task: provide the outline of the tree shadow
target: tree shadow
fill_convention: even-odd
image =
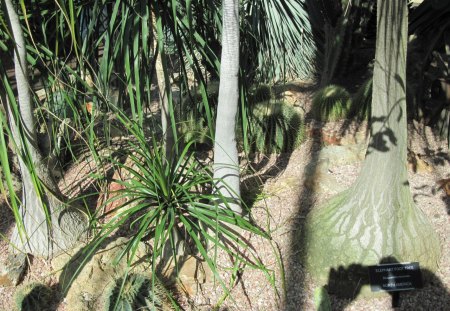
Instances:
[[[242,198],[245,204],[251,208],[258,199],[263,191],[264,184],[270,179],[277,177],[283,172],[284,172],[289,162],[292,152],[287,153],[276,154],[274,163],[270,163],[272,162],[269,156],[254,156],[250,157],[248,165],[249,167],[250,174],[246,176],[243,176],[243,180],[241,185],[242,193]]]
[[[3,199],[1,199],[0,202],[0,241],[2,237],[7,237],[15,223],[15,220],[12,211],[8,205],[8,203]]]
[[[95,297],[91,297],[92,301],[85,300],[86,297],[79,297],[81,303],[90,303],[92,308],[102,300],[103,292],[106,286],[113,280],[123,276],[129,270],[130,271],[128,275],[133,273],[134,268],[142,264],[150,265],[151,254],[136,258],[129,266],[120,268],[110,261],[104,264],[113,266],[113,275],[107,274],[106,270],[103,271],[101,260],[106,253],[112,251],[116,248],[119,253],[122,248],[126,247],[128,242],[124,241],[117,242],[123,237],[123,233],[118,231],[107,237],[97,245],[93,244],[86,245],[80,248],[75,254],[71,255],[67,263],[62,267],[58,282],[56,285],[59,294],[58,306],[62,303],[75,284],[76,279],[82,274],[86,274],[86,269],[90,269],[90,273],[95,273],[94,266],[87,266],[91,263],[98,265],[101,270],[105,273],[104,279],[102,283],[98,283],[98,295]],[[158,263],[156,269],[156,276],[161,281],[165,288],[169,289],[172,296],[177,297],[182,295],[179,288],[174,280],[174,276],[178,271],[174,269],[167,274],[162,274],[162,270],[161,263]],[[187,260],[190,256],[184,255],[178,258],[178,265],[181,267]],[[123,264],[128,265],[127,261],[129,258],[127,255],[121,259]],[[101,255],[98,263],[93,261],[97,255]],[[151,267],[145,274],[152,275]],[[82,286],[82,283],[75,286]],[[96,281],[99,282],[98,278]]]
[[[441,307],[446,306],[450,303],[450,294],[440,279],[433,273],[426,269],[421,269],[421,275],[425,285],[413,290],[409,290],[393,292],[380,292],[380,298],[389,294],[391,297],[393,310],[427,310]],[[335,311],[341,311],[345,310],[347,306],[361,294],[363,287],[367,287],[370,285],[369,271],[369,267],[356,263],[345,267],[331,268],[329,272],[328,282],[324,287],[330,295],[331,305],[331,309]],[[380,260],[380,264],[392,264],[399,263],[395,257],[387,257]],[[326,301],[322,300],[319,305],[325,305]]]
[[[290,244],[290,248],[285,258],[281,259],[286,262],[285,272],[286,278],[286,290],[283,309],[285,311],[294,311],[304,309],[306,300],[305,294],[301,295],[300,293],[305,293],[305,276],[306,278],[305,263],[307,254],[305,252],[305,238],[304,229],[306,216],[314,205],[316,193],[314,189],[303,186],[301,191],[298,196],[297,201],[298,208],[296,212],[291,225],[289,238]],[[303,175],[303,181],[309,174],[315,174],[319,168],[320,150],[320,141],[323,139],[322,132],[318,132],[316,139],[311,142],[309,155],[311,155],[309,161],[308,168]]]

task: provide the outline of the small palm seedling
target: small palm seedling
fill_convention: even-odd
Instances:
[[[348,117],[349,110],[351,105],[351,98],[349,92],[344,88],[340,86],[334,85],[330,85],[323,88],[316,92],[312,100],[312,115],[314,119],[321,121],[334,121]]]
[[[300,115],[293,107],[282,102],[271,103],[270,101],[257,104],[251,111],[251,115],[249,121],[250,142],[252,147],[250,151],[255,152],[272,153],[289,152],[293,150],[303,141],[304,135],[304,125]]]
[[[47,310],[51,310],[51,305],[53,304],[55,295],[50,288],[43,284],[37,283],[29,283],[17,289],[14,297],[16,305],[17,310],[22,311],[34,311],[39,310],[43,311]]]
[[[133,274],[129,275],[125,275],[114,282],[105,292],[105,300],[104,311],[132,311],[136,310],[149,311],[167,310],[170,309],[170,304],[166,290],[160,282],[155,278],[156,283],[152,284],[152,279],[140,274]]]
[[[350,116],[355,117],[359,119],[367,119],[370,115],[371,104],[372,98],[372,90],[373,80],[374,79],[370,78],[364,82],[358,90],[353,99],[352,104],[350,110]]]

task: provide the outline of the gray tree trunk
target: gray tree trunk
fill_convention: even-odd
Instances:
[[[170,109],[171,109],[168,94],[170,82],[168,86],[167,83],[169,80],[164,68],[165,61],[164,48],[161,44],[162,40],[158,40],[159,35],[157,30],[156,19],[156,14],[152,13],[153,35],[153,42],[160,42],[156,45],[157,49],[156,53],[157,57],[155,62],[155,66],[156,78],[158,87],[160,107],[161,113],[161,124],[163,135],[163,147],[167,158],[171,157],[173,150],[175,142],[173,131],[173,127],[171,126]]]
[[[304,254],[308,268],[317,280],[326,282],[331,269],[356,267],[363,268],[369,265],[374,265],[386,260],[402,262],[409,261],[419,261],[421,266],[432,271],[436,269],[440,254],[440,246],[438,238],[424,214],[415,204],[408,184],[406,163],[407,159],[406,68],[407,22],[407,11],[406,0],[378,0],[376,54],[373,85],[371,136],[367,153],[360,175],[352,187],[309,215],[307,221],[305,237],[306,246]],[[348,287],[339,284],[340,289],[349,295],[353,295],[358,282],[362,283],[367,282],[367,276],[355,274]],[[368,288],[363,288],[363,294],[369,294]]]
[[[8,114],[13,137],[18,147],[20,168],[22,180],[22,202],[19,213],[23,227],[16,225],[11,238],[13,246],[20,251],[39,256],[48,257],[71,247],[85,230],[87,222],[86,216],[77,209],[67,209],[57,186],[44,163],[37,146],[37,141],[30,89],[27,70],[25,42],[19,19],[11,0],[5,0],[5,4],[11,24],[12,33],[15,41],[14,59],[15,75],[17,83],[19,120],[17,122],[9,102],[8,106]],[[35,185],[40,182],[36,179],[40,179],[41,187]]]
[[[214,151],[214,179],[219,180],[217,184],[219,193],[229,200],[231,209],[242,214],[242,209],[239,202],[240,192],[240,185],[238,155],[235,133],[239,94],[238,85],[239,61],[239,0],[223,0],[222,52],[221,57],[220,82],[215,136]]]

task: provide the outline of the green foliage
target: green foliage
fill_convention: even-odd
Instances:
[[[136,310],[149,311],[153,311],[162,310],[168,306],[168,302],[167,293],[162,284],[155,278],[155,283],[152,285],[152,279],[140,274],[133,274],[129,275],[126,275],[116,280],[110,287],[106,289],[104,294],[105,300],[104,311],[132,311]]]
[[[118,183],[122,186],[106,204],[120,202],[117,207],[110,211],[112,218],[101,227],[91,242],[83,251],[83,256],[88,259],[102,243],[114,232],[121,229],[127,230],[132,236],[127,245],[119,255],[117,261],[125,256],[130,264],[136,252],[140,241],[151,239],[153,244],[151,259],[152,275],[156,275],[158,265],[167,253],[175,258],[175,265],[179,265],[177,257],[182,255],[180,245],[184,245],[196,255],[204,259],[206,263],[226,292],[229,290],[219,275],[216,260],[208,251],[216,252],[220,250],[228,254],[237,263],[261,270],[267,274],[267,270],[261,263],[256,254],[247,244],[239,232],[231,227],[236,227],[264,237],[269,237],[264,231],[242,216],[231,210],[229,201],[232,199],[221,196],[215,189],[216,182],[213,178],[210,168],[201,163],[191,149],[193,141],[183,146],[175,146],[180,152],[171,158],[166,158],[166,154],[154,136],[148,141],[142,128],[119,111],[115,111],[120,121],[127,125],[132,138],[123,151],[128,160],[124,163],[111,159],[126,178]],[[120,200],[126,197],[126,202]],[[240,250],[245,250],[245,254]]]
[[[276,153],[292,151],[303,142],[305,135],[303,122],[300,114],[291,106],[282,102],[276,102],[266,101],[253,106],[250,111],[251,115],[249,118],[249,140],[251,148],[250,152]]]
[[[330,298],[327,291],[324,287],[319,287],[321,288],[317,288],[314,292],[314,303],[317,311],[330,311],[332,310],[331,305]]]
[[[31,283],[22,286],[18,288],[15,294],[14,299],[16,304],[16,308],[20,311],[34,311],[39,310],[41,311],[52,310],[51,306],[54,301],[55,294],[50,288],[43,284],[37,283]]]
[[[334,121],[345,118],[348,116],[351,103],[351,98],[349,92],[344,88],[340,86],[334,85],[330,85],[321,89],[314,94],[312,101],[312,115],[316,120],[325,121]]]
[[[313,60],[316,51],[312,38],[312,34],[308,11],[304,0],[246,0],[241,2],[241,54],[240,63],[244,73],[246,81],[254,82],[253,77],[257,77],[263,81],[284,80],[288,77],[294,77],[308,79],[314,75]]]
[[[211,131],[214,129],[209,127],[208,116],[209,114],[214,120],[216,116],[219,82],[210,82],[208,86],[205,90],[206,97],[205,101],[202,97],[202,94],[200,90],[196,88],[195,92],[190,91],[183,99],[181,105],[175,107],[175,113],[178,131],[184,143],[192,142],[196,143],[205,144],[212,146],[212,140]],[[209,111],[205,112],[205,104],[208,104]]]
[[[77,100],[74,93],[63,89],[53,92],[49,90],[49,94],[47,94],[46,99],[35,111],[39,127],[37,133],[39,139],[38,143],[42,154],[44,158],[48,158],[49,166],[49,170],[60,169],[65,163],[65,157],[67,153],[73,154],[72,145],[77,125],[82,125],[81,121],[77,124],[76,119],[80,120],[80,115],[79,111],[80,107],[76,107]],[[79,127],[80,132],[83,131]]]
[[[372,97],[372,89],[373,81],[372,77],[364,82],[360,87],[354,96],[352,102],[350,110],[350,116],[355,117],[359,119],[367,120],[370,116]]]
[[[266,84],[262,84],[253,88],[249,91],[248,98],[248,102],[250,105],[271,100],[274,96],[271,86]]]
[[[321,85],[324,86],[329,84],[335,78],[347,73],[354,57],[354,53],[363,45],[363,40],[367,33],[369,22],[372,17],[375,1],[364,0],[346,1],[348,0],[330,1],[323,1],[305,0],[308,10],[317,51],[315,64],[321,76]]]

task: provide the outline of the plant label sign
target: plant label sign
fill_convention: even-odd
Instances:
[[[371,289],[373,292],[382,291],[398,291],[411,290],[419,288],[422,288],[422,277],[418,261],[410,263],[381,264],[374,266],[369,266],[369,274]]]

